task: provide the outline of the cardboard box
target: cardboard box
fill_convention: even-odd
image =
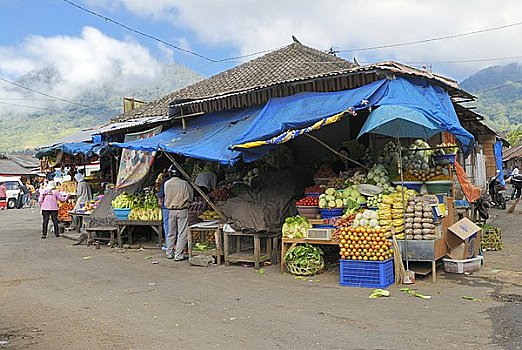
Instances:
[[[456,259],[458,260],[474,258],[479,253],[479,249],[481,233],[481,228],[468,219],[467,218],[463,218],[448,228],[446,238],[449,251],[448,256],[452,259]]]

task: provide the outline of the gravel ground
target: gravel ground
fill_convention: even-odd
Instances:
[[[430,301],[407,296],[394,286],[390,287],[391,298],[368,299],[369,289],[339,287],[336,268],[310,279],[296,279],[288,274],[279,274],[279,266],[266,267],[262,274],[253,269],[240,266],[199,268],[166,259],[160,250],[120,250],[102,246],[100,250],[85,246],[72,246],[70,240],[51,236],[45,240],[40,239],[40,220],[38,209],[0,211],[0,349],[162,349],[173,348],[200,349],[440,349],[520,349],[522,345],[522,305],[521,212],[509,215],[495,210],[491,223],[503,227],[505,251],[485,253],[485,264],[480,272],[469,276],[445,274],[440,267],[438,283],[431,284],[431,278],[418,278],[414,287],[421,293],[433,296]],[[464,295],[480,298],[482,302],[463,300]]]

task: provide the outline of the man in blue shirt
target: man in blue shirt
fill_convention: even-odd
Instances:
[[[164,240],[164,244],[162,248],[164,250],[166,250],[166,245],[169,228],[168,222],[169,220],[169,209],[165,207],[165,187],[164,185],[166,181],[170,179],[170,167],[169,170],[164,170],[162,174],[163,174],[163,178],[161,181],[160,188],[157,194],[161,208],[162,212],[163,226]]]

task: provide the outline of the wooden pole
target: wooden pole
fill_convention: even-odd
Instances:
[[[213,209],[220,217],[224,222],[228,219],[226,217],[221,211],[210,199],[202,190],[199,186],[194,183],[190,177],[184,170],[181,166],[174,158],[172,155],[166,152],[163,152],[172,163],[177,169],[194,188],[205,200]]]
[[[329,150],[340,157],[344,158],[348,160],[365,169],[370,170],[369,168],[358,162],[338,152],[328,145],[316,137],[307,133],[304,134],[304,135],[316,141]]]

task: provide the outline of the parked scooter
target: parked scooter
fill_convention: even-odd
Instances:
[[[491,207],[503,209],[506,209],[506,195],[507,187],[501,184],[498,179],[500,175],[500,171],[497,171],[496,175],[491,178],[488,183],[488,192],[490,197],[489,202]]]

